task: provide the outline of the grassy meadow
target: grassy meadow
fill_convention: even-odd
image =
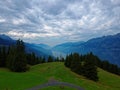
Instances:
[[[33,66],[31,66],[30,70],[26,72],[22,73],[18,73],[9,71],[9,70],[4,68],[0,68],[0,90],[25,90],[32,87],[48,82],[50,79],[54,79],[59,81],[72,83],[76,85],[80,86],[86,90],[120,90],[120,84],[119,86],[120,80],[120,76],[115,75],[105,71],[101,69],[98,69],[99,79],[99,81],[98,82],[94,82],[90,80],[87,80],[85,77],[81,76],[78,75],[72,72],[67,68],[63,65],[65,64],[61,62],[51,62],[53,63],[48,63],[40,64]],[[62,88],[59,86],[54,86],[56,87],[50,86],[52,87],[47,87],[40,90],[76,90],[73,88],[66,87]]]

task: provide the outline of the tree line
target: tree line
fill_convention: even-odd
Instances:
[[[103,69],[108,71],[109,72],[119,75],[120,75],[120,68],[116,65],[112,64],[107,61],[103,61],[101,60],[91,52],[85,55],[79,55],[78,53],[74,53],[66,56],[65,63],[64,63],[66,67],[70,68],[72,71],[80,75],[82,75],[89,79],[94,81],[98,81],[99,79],[98,74],[97,67],[99,67]]]
[[[92,53],[85,55],[80,55],[77,53],[73,53],[75,54],[71,54],[67,56],[65,62],[65,66],[69,68],[74,72],[76,73],[84,76],[91,80],[98,81],[98,77],[97,68],[95,64],[95,62],[93,62],[93,60],[94,58]]]
[[[25,46],[23,41],[21,40],[17,40],[15,45],[7,46],[0,46],[0,67],[6,67],[10,69],[11,71],[18,72],[24,72],[28,69],[27,64],[27,60],[25,50]]]
[[[85,55],[81,55],[77,53],[74,53],[66,56],[66,58],[61,57],[59,58],[54,58],[53,56],[49,56],[48,58],[43,57],[39,57],[34,54],[36,53],[26,53],[25,48],[24,42],[21,40],[17,40],[15,45],[12,45],[8,47],[6,46],[0,46],[0,67],[6,67],[10,69],[11,71],[18,72],[24,72],[28,70],[29,70],[29,65],[34,65],[42,63],[51,62],[64,62],[65,66],[69,68],[74,72],[78,74],[82,75],[88,78],[89,79],[96,81],[100,80],[99,79],[97,71],[97,67],[99,67],[107,71],[115,74],[120,75],[120,68],[116,65],[112,64],[107,61],[100,60],[97,56],[95,56],[92,52]]]
[[[39,57],[35,55],[35,54],[34,52],[30,53],[26,53],[25,48],[24,42],[23,41],[19,39],[20,40],[17,40],[15,45],[7,46],[0,46],[0,67],[5,67],[9,68],[11,71],[18,72],[24,72],[28,70],[29,69],[29,65],[34,65],[47,62],[51,62],[55,61],[53,62],[60,61],[64,61],[64,58],[55,58],[52,56],[48,56],[47,58],[40,56]]]

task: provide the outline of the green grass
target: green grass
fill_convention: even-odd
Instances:
[[[109,73],[101,69],[98,69],[99,73],[99,81],[97,83],[90,80],[88,80],[82,76],[80,76],[72,72],[67,68],[65,67],[63,63],[59,62],[55,62],[51,63],[46,63],[33,66],[32,66],[30,70],[24,73],[17,73],[9,71],[8,69],[0,68],[0,90],[24,90],[28,88],[36,86],[47,82],[52,78],[53,78],[60,81],[74,83],[72,84],[78,85],[85,89],[86,90],[120,90],[120,86],[119,85],[120,81],[120,77],[116,75]],[[54,86],[56,87],[48,87],[41,90],[60,90],[62,89],[58,86]],[[74,89],[69,89],[69,87],[64,87],[66,88],[61,90],[76,90]]]

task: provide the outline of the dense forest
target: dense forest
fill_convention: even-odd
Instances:
[[[26,53],[25,50],[25,46],[23,41],[21,40],[17,40],[15,45],[9,46],[10,47],[1,46],[0,49],[0,67],[6,67],[13,71],[18,72],[24,72],[29,69],[29,65],[33,65],[41,63],[44,63],[45,62],[45,58],[41,57],[37,57],[34,52],[32,53]]]
[[[78,74],[82,75],[88,78],[89,79],[96,81],[100,80],[99,79],[98,74],[97,67],[99,67],[107,71],[115,74],[120,75],[120,68],[116,65],[112,64],[107,61],[103,61],[101,60],[91,52],[85,55],[80,55],[77,53],[69,54],[71,55],[66,56],[65,65],[65,66],[69,68],[74,72]]]
[[[74,53],[66,56],[66,58],[60,57],[59,59],[58,57],[56,58],[52,56],[47,57],[49,58],[41,57],[36,56],[34,52],[32,53],[26,53],[25,50],[25,46],[23,41],[21,40],[17,40],[15,45],[10,46],[8,47],[4,46],[0,46],[0,67],[4,67],[8,68],[12,71],[17,72],[24,72],[28,70],[29,70],[30,66],[30,65],[34,65],[47,62],[64,62],[65,66],[69,68],[74,72],[78,74],[82,75],[91,80],[98,81],[99,79],[97,69],[97,67],[99,67],[103,69],[108,71],[109,72],[119,75],[120,75],[120,68],[116,65],[112,64],[107,61],[100,60],[97,56],[95,56],[92,52],[85,55],[81,55],[77,53]]]

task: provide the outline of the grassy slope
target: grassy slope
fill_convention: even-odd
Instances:
[[[9,70],[0,68],[0,90],[6,90],[4,89],[13,90],[25,90],[23,89],[29,88],[34,86],[39,85],[46,82],[52,78],[54,78],[60,81],[69,82],[80,86],[86,89],[87,90],[119,90],[120,88],[119,84],[120,82],[120,77],[116,75],[109,73],[100,69],[97,71],[99,71],[99,75],[100,79],[97,83],[90,80],[87,80],[83,77],[76,74],[72,72],[67,68],[65,67],[63,63],[57,62],[53,62],[55,63],[48,63],[32,66],[34,67],[31,67],[30,71],[23,73],[14,73],[9,71]],[[50,90],[49,87],[46,89],[42,89],[45,90]],[[59,88],[57,87],[51,87],[54,88]],[[61,90],[60,87],[59,90]],[[67,90],[67,88],[65,89],[66,90]],[[69,90],[69,87],[68,89]]]

